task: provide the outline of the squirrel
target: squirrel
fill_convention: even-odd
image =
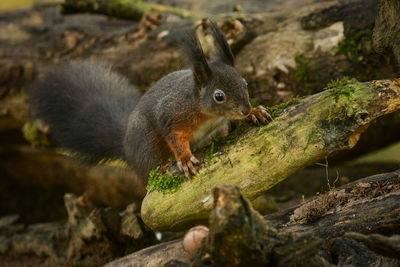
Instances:
[[[36,81],[28,92],[30,103],[34,116],[50,126],[50,133],[55,143],[83,155],[88,160],[95,163],[105,158],[110,159],[122,158],[131,166],[140,178],[147,182],[149,172],[154,168],[164,163],[174,154],[178,168],[188,178],[196,173],[194,166],[200,162],[193,155],[190,148],[190,142],[202,126],[211,124],[218,125],[221,120],[244,119],[265,124],[271,117],[263,106],[254,108],[250,105],[247,83],[234,67],[234,57],[225,37],[215,23],[210,21],[209,28],[215,43],[217,54],[213,60],[207,60],[195,31],[186,31],[180,41],[182,47],[191,64],[191,68],[173,72],[161,78],[142,95],[125,77],[112,70],[111,66],[83,60],[72,60],[51,69],[42,77]]]

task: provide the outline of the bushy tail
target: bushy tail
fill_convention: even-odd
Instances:
[[[90,61],[75,60],[62,64],[50,70],[30,88],[28,92],[31,106],[34,116],[42,120],[50,126],[51,136],[57,144],[78,153],[91,162],[97,162],[103,159],[118,158],[123,158],[123,140],[127,125],[129,115],[139,100],[141,95],[126,79],[117,73],[112,71],[110,66]]]

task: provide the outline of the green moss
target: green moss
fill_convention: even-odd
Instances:
[[[293,139],[290,139],[290,142],[288,144],[284,144],[281,148],[283,156],[282,157],[283,159],[286,155],[286,154],[293,145]]]
[[[313,94],[315,85],[313,85],[315,80],[317,79],[316,74],[312,74],[312,73],[309,68],[309,62],[307,58],[304,55],[300,54],[301,55],[296,55],[294,59],[296,63],[296,70],[294,74],[294,77],[296,81],[304,91],[307,95]]]
[[[256,99],[250,99],[251,104],[253,108],[257,107],[262,104],[260,102],[260,101]]]
[[[326,90],[331,90],[329,96],[330,96],[334,97],[336,104],[339,100],[340,96],[344,96],[347,100],[351,100],[354,96],[354,93],[356,89],[361,87],[363,85],[354,79],[349,79],[348,77],[344,77],[340,79],[333,80],[323,89]]]
[[[391,77],[396,77],[397,65],[393,57],[389,55],[383,55],[376,53],[372,47],[372,30],[369,29],[361,31],[355,31],[351,29],[345,29],[345,39],[340,42],[338,46],[334,48],[334,52],[345,55],[348,60],[353,64],[353,70],[349,70],[358,80],[363,81],[388,78]]]
[[[209,149],[208,148],[206,159],[206,164],[207,170],[208,168],[211,164],[212,159],[215,157],[214,152],[215,154],[214,147],[214,142],[212,142]]]
[[[295,60],[297,67],[295,74],[295,77],[296,81],[303,83],[307,83],[311,81],[310,76],[308,65],[308,63],[304,55],[296,55],[295,58]]]
[[[234,126],[234,130],[227,135],[225,136],[221,134],[217,134],[213,139],[212,142],[209,147],[207,147],[206,153],[209,154],[212,146],[213,153],[220,150],[223,147],[227,145],[231,145],[236,143],[240,136],[241,136],[248,131],[251,127],[252,126],[247,123],[243,123],[242,121],[237,121]]]
[[[334,96],[336,104],[338,101],[340,96],[343,96],[347,98],[347,100],[351,100],[349,99],[353,98],[355,89],[354,87],[345,87],[347,88],[332,90],[330,94],[333,98]]]
[[[317,131],[316,129],[313,129],[310,133],[307,138],[307,142],[305,147],[304,147],[303,151],[307,151],[306,150],[311,142],[314,136],[316,135]]]
[[[183,182],[183,178],[182,176],[171,173],[167,170],[163,175],[162,172],[161,174],[160,167],[156,167],[156,168],[151,171],[150,170],[148,184],[146,189],[149,192],[156,190],[164,194],[173,193],[175,193],[180,187]]]
[[[25,139],[30,142],[33,146],[49,146],[50,143],[46,135],[43,131],[40,130],[39,123],[36,119],[35,121],[29,121],[25,123],[22,129],[23,133]]]
[[[360,43],[366,41],[372,41],[372,31],[369,29],[357,32],[351,29],[347,29],[345,32],[345,38],[344,40],[340,42],[338,46],[334,48],[334,51],[341,53],[347,56],[350,60],[355,61],[359,61],[359,57],[361,56],[362,52],[361,50],[360,52]]]
[[[286,102],[270,107],[267,108],[268,111],[272,117],[273,118],[274,118],[278,117],[283,110],[291,106],[298,104],[302,98],[303,97],[295,97],[290,100]]]

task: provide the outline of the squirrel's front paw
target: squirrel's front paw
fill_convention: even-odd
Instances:
[[[269,120],[273,120],[272,116],[267,112],[266,108],[260,105],[261,106],[255,107],[257,108],[252,108],[252,110],[251,112],[246,119],[249,121],[251,121],[255,124],[259,124],[260,121],[262,124],[266,124],[268,121]]]
[[[198,174],[194,168],[193,164],[197,165],[198,163],[199,165],[199,160],[198,160],[192,155],[191,155],[187,157],[183,157],[177,160],[177,165],[180,171],[183,172],[186,178],[190,178],[190,173],[194,175]]]

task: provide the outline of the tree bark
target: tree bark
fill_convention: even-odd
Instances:
[[[243,195],[251,201],[264,192],[296,171],[321,159],[333,152],[354,147],[359,139],[361,133],[366,130],[370,122],[381,116],[400,109],[400,79],[391,81],[386,80],[361,83],[354,81],[349,81],[343,88],[334,88],[309,97],[304,99],[298,104],[287,109],[276,119],[268,125],[261,128],[254,129],[240,138],[235,144],[227,147],[225,152],[213,158],[210,166],[201,168],[198,175],[191,180],[184,183],[176,193],[170,194],[164,194],[154,191],[147,195],[143,202],[141,211],[144,222],[154,230],[182,230],[207,220],[212,204],[210,189],[222,183],[229,183],[239,187]]]

